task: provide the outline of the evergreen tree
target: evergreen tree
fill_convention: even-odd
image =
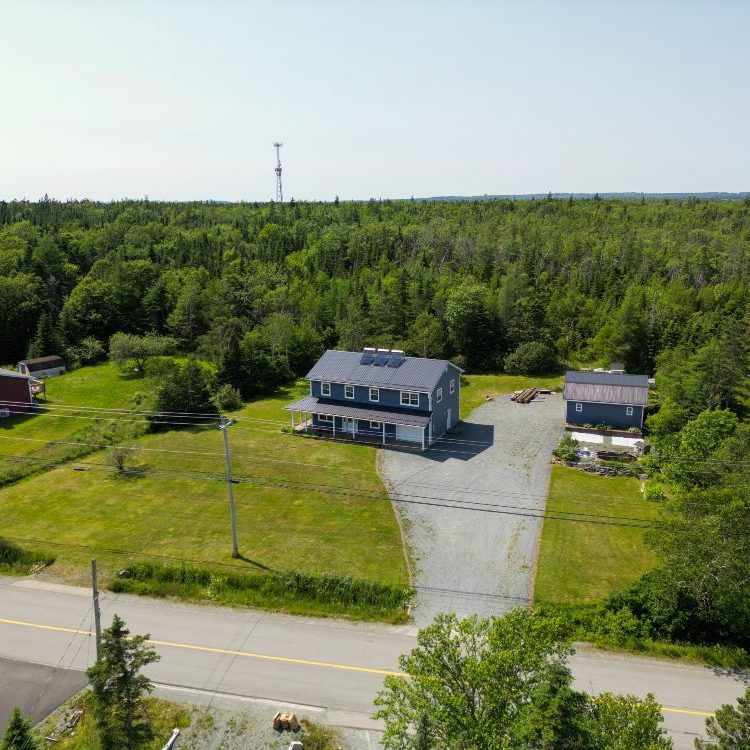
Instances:
[[[23,716],[19,708],[17,706],[12,712],[2,744],[2,750],[37,750],[38,745],[34,742],[30,724]]]
[[[145,710],[144,696],[153,690],[152,682],[140,673],[142,668],[158,660],[158,656],[154,650],[144,645],[149,635],[132,636],[121,618],[115,615],[111,626],[103,632],[101,658],[87,672],[92,688],[95,710],[95,717],[100,733],[100,740],[103,750],[136,750],[143,747],[154,735]]]
[[[27,358],[33,358],[52,355],[63,356],[64,352],[64,346],[62,337],[59,331],[52,321],[51,315],[45,311],[40,317],[37,324],[36,332],[27,352]]]
[[[737,699],[737,708],[727,703],[716,710],[715,716],[711,717],[706,720],[707,733],[712,741],[708,742],[701,739],[695,739],[695,746],[697,750],[750,750],[750,688],[748,688],[743,696]]]

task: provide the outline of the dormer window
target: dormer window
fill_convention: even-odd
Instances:
[[[369,400],[372,402],[379,402],[379,388],[371,387],[369,390]]]
[[[330,396],[331,394],[331,383],[329,382],[321,382],[321,395],[324,396]]]
[[[401,391],[400,398],[400,402],[402,406],[419,406],[419,393],[417,392]]]
[[[344,395],[346,399],[354,399],[355,393],[354,386],[348,384],[344,386]]]

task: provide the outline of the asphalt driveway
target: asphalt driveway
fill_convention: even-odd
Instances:
[[[425,453],[380,451],[379,473],[389,489],[412,552],[414,581],[418,594],[414,616],[418,625],[429,623],[438,612],[453,611],[462,616],[474,613],[482,615],[498,614],[529,602],[532,594],[535,561],[550,472],[550,454],[560,436],[565,417],[561,394],[541,396],[528,405],[519,405],[502,395],[476,409],[465,422],[459,423],[459,434],[449,435]]]

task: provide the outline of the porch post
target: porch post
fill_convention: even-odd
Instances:
[[[332,435],[334,439],[336,435],[336,418],[334,415],[333,417],[332,425],[333,431]]]
[[[291,419],[292,431],[294,434],[295,428],[295,413],[292,409],[291,414]]]
[[[386,443],[386,423],[382,421],[382,443],[385,447]]]
[[[422,451],[426,450],[425,449],[425,428],[423,425],[422,430]]]

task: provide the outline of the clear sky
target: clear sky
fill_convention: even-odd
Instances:
[[[750,190],[750,0],[552,1],[519,0],[515,2],[371,0],[289,2],[49,0],[1,0],[0,17],[0,199],[51,197],[266,200],[274,197],[274,140],[282,140],[285,198],[317,199],[560,192]]]

